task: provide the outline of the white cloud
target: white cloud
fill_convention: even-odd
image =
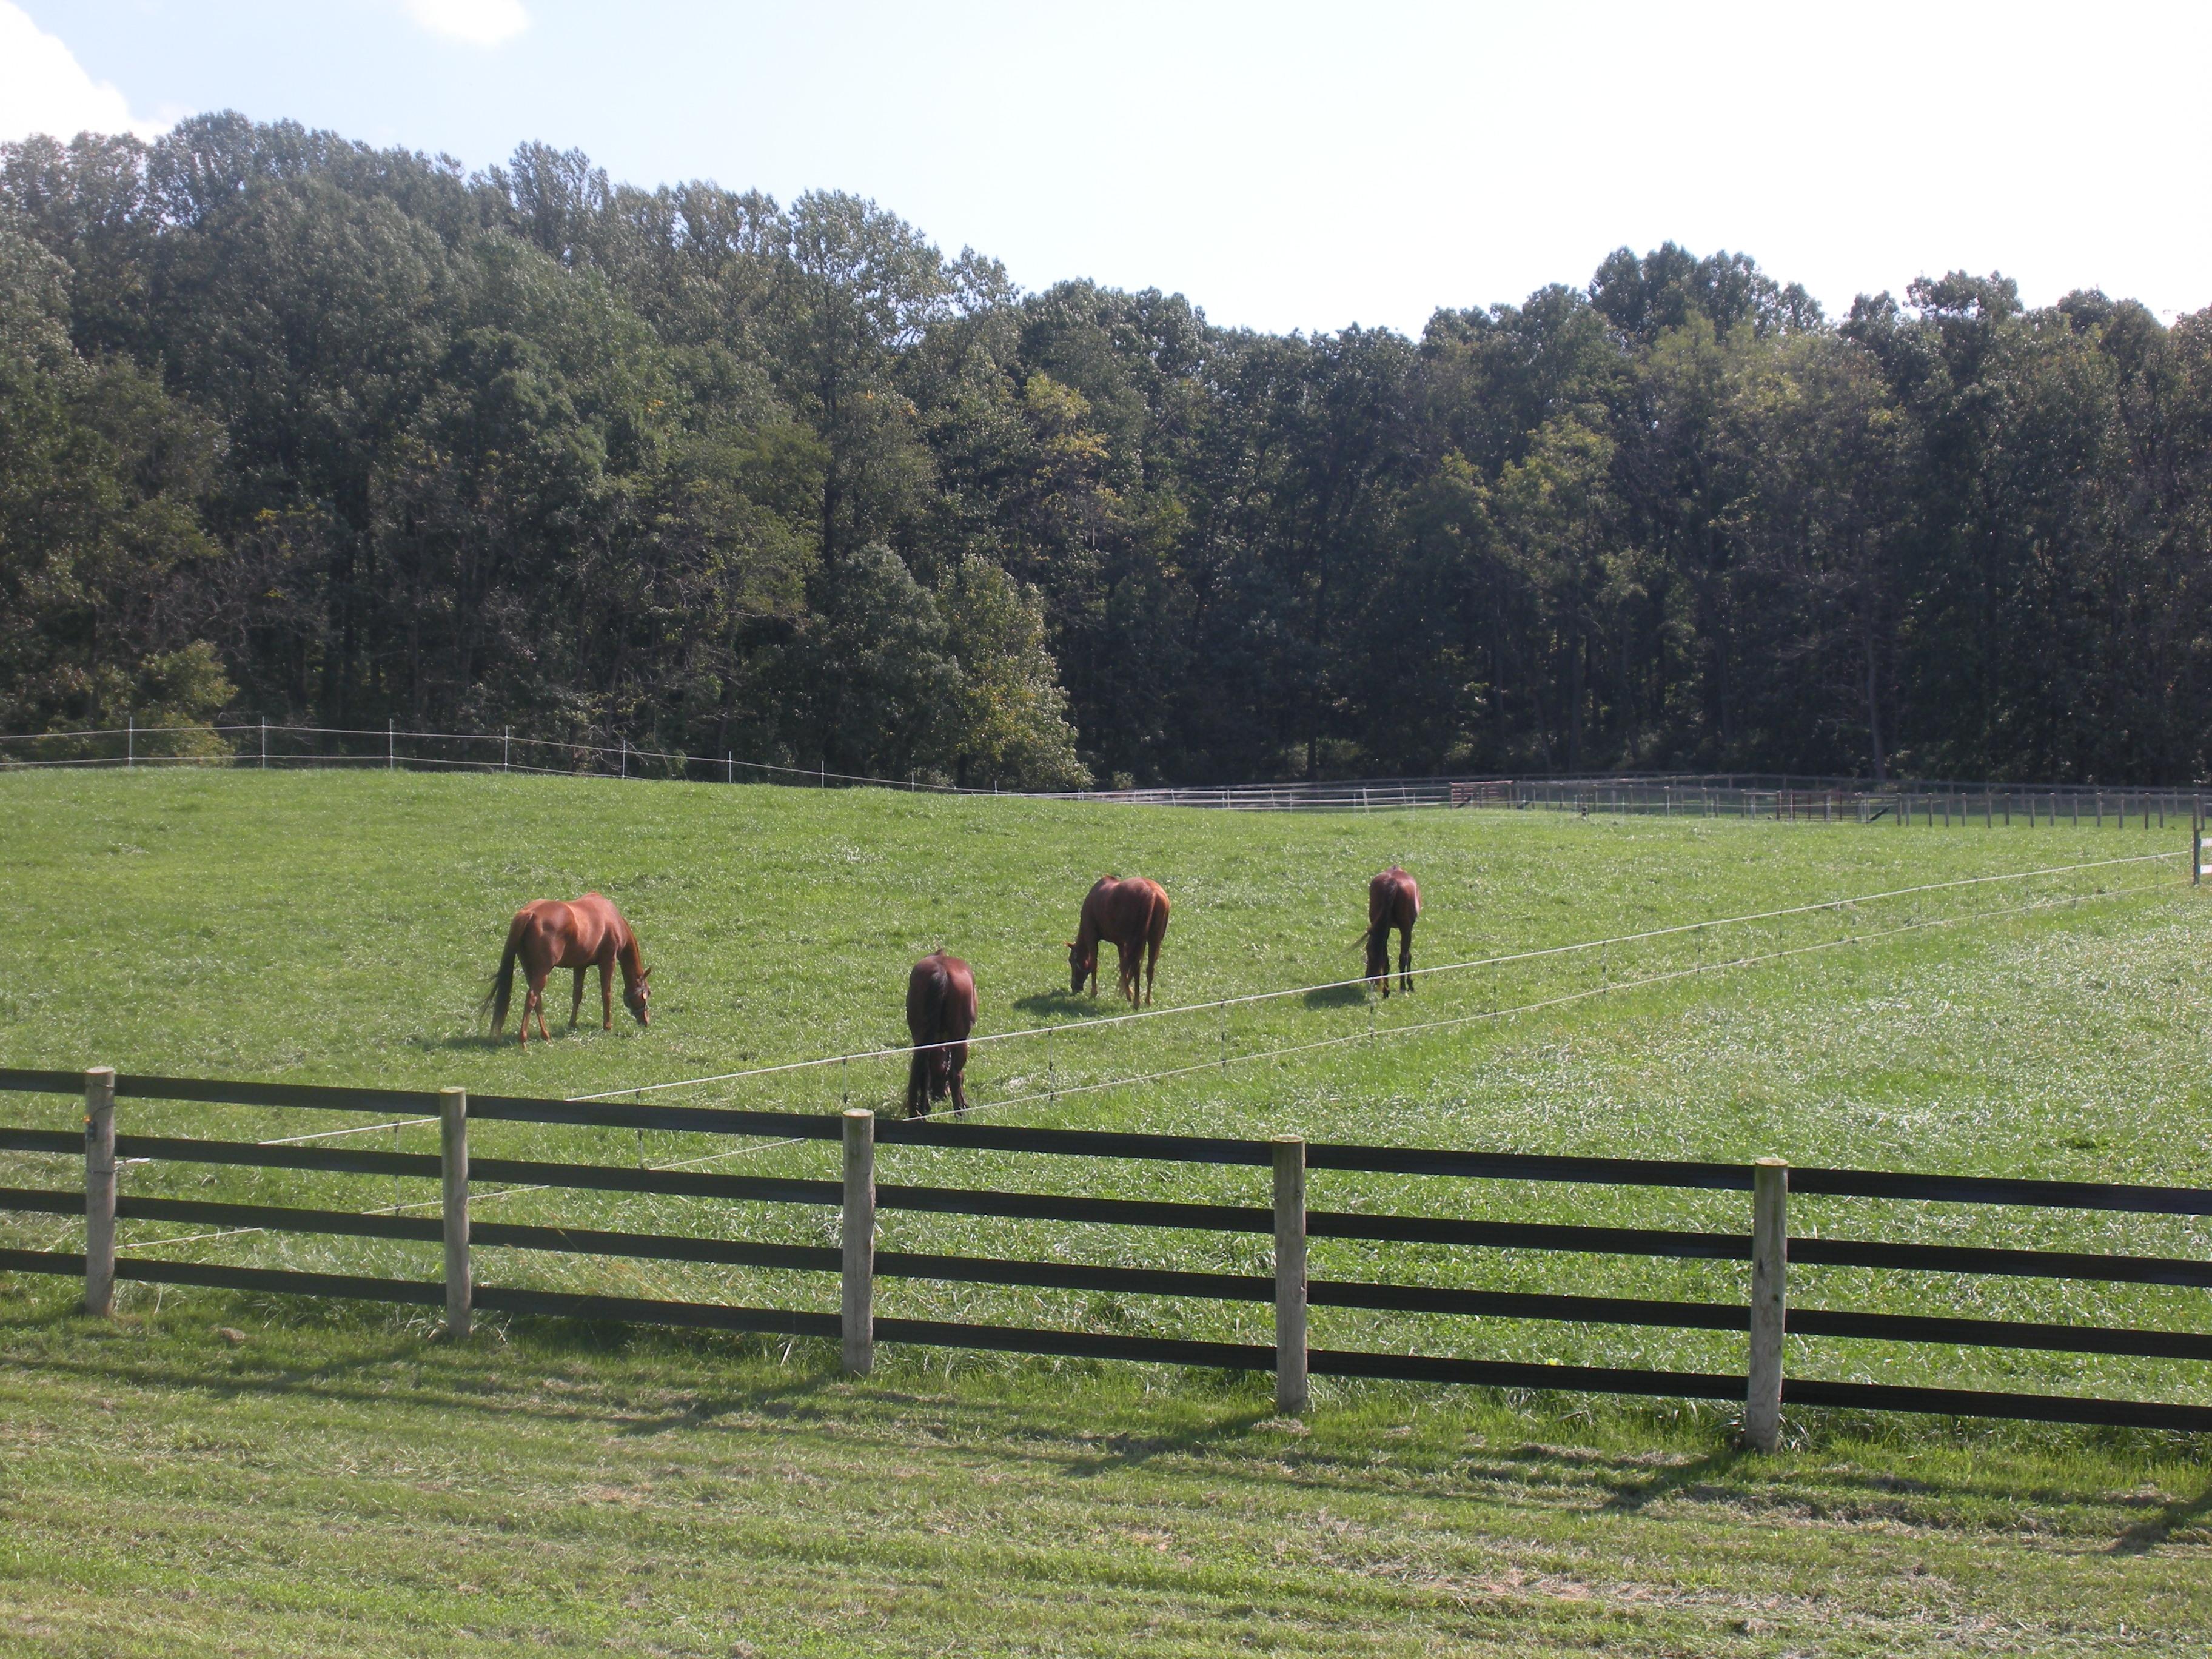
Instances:
[[[27,14],[7,0],[0,0],[0,142],[18,140],[33,133],[47,133],[66,141],[84,130],[110,134],[129,132],[150,139],[168,124],[133,118],[125,95],[111,82],[94,81],[60,39],[41,32]]]
[[[403,0],[408,15],[419,25],[432,33],[483,46],[496,46],[525,31],[530,21],[520,0]]]

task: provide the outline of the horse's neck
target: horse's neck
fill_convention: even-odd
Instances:
[[[1079,952],[1087,954],[1094,950],[1103,935],[1103,927],[1087,906],[1080,917],[1075,945]]]
[[[626,986],[635,986],[641,972],[641,954],[635,937],[625,929],[618,930],[619,942],[617,948],[617,958]]]

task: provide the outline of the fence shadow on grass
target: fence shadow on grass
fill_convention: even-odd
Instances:
[[[770,1359],[783,1345],[782,1340],[738,1339],[568,1319],[514,1319],[507,1328],[516,1345],[493,1346],[478,1340],[458,1349],[420,1333],[356,1324],[336,1331],[352,1339],[347,1353],[303,1365],[268,1353],[272,1340],[333,1333],[330,1323],[269,1320],[266,1310],[247,1297],[212,1299],[198,1304],[187,1319],[125,1314],[110,1322],[88,1322],[72,1302],[34,1306],[0,1317],[0,1352],[17,1337],[74,1337],[67,1349],[16,1353],[11,1362],[21,1368],[82,1378],[88,1386],[126,1385],[226,1398],[306,1396],[361,1405],[404,1403],[501,1419],[536,1415],[542,1401],[489,1397],[472,1387],[442,1385],[439,1373],[450,1368],[463,1375],[514,1362],[518,1349],[549,1355],[618,1358],[658,1344],[689,1348],[683,1337],[734,1348],[742,1360]],[[655,1425],[606,1406],[586,1413],[574,1398],[563,1398],[562,1414],[604,1419],[623,1434],[651,1433],[740,1409],[773,1410],[772,1401],[815,1391],[836,1382],[832,1347],[819,1344],[811,1359],[771,1382],[726,1389],[704,1409],[696,1404]],[[388,1385],[393,1365],[412,1364],[424,1370],[417,1385],[396,1391]],[[232,1322],[250,1328],[247,1343],[233,1348],[213,1334]]]
[[[2192,1498],[2177,1499],[2166,1504],[2156,1513],[2126,1528],[2111,1546],[2108,1553],[2121,1555],[2146,1554],[2166,1544],[2175,1532],[2190,1529],[2197,1522],[2212,1522],[2212,1482],[2209,1484]]]
[[[1691,1491],[1731,1472],[1747,1454],[1733,1446],[1717,1449],[1694,1459],[1665,1465],[1641,1481],[1618,1486],[1601,1507],[1606,1513],[1632,1514],[1675,1493]]]
[[[649,1438],[684,1429],[704,1427],[735,1413],[754,1413],[775,1419],[797,1419],[807,1413],[790,1402],[820,1393],[840,1380],[826,1364],[820,1369],[796,1370],[784,1381],[695,1397],[684,1407],[629,1423],[618,1431],[623,1438]]]
[[[1274,1419],[1278,1414],[1271,1403],[1239,1407],[1212,1421],[1167,1433],[1117,1435],[1097,1454],[1073,1459],[1060,1473],[1067,1477],[1086,1479],[1139,1468],[1158,1457],[1216,1449],[1221,1443],[1245,1438],[1258,1425]]]

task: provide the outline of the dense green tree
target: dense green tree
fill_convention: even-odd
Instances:
[[[2203,773],[2212,695],[2212,312],[2165,325],[2140,306],[2088,291],[2031,310],[2002,276],[1950,273],[1857,301],[1840,324],[1741,252],[1615,252],[1586,284],[1434,316],[1417,342],[1380,330],[1281,337],[1214,327],[1182,297],[1072,282],[1024,295],[984,256],[948,257],[905,221],[858,197],[817,191],[787,204],[702,179],[646,190],[613,181],[586,155],[530,144],[488,170],[225,113],[193,118],[155,143],[87,136],[0,146],[0,724],[40,731],[199,720],[223,708],[357,726],[396,718],[988,785],[1637,767],[2179,780]]]
[[[219,623],[223,550],[204,530],[199,510],[217,471],[222,437],[213,424],[178,404],[128,362],[82,360],[66,332],[68,271],[27,236],[0,218],[0,717],[12,731],[89,729],[125,723],[172,727],[205,721],[234,696],[216,648],[200,635]]]

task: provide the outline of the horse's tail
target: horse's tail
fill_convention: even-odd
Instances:
[[[522,927],[521,918],[518,917],[510,932],[501,963],[482,1006],[489,1013],[491,1033],[495,1036],[502,1030],[510,1006],[515,965],[519,952]]]

